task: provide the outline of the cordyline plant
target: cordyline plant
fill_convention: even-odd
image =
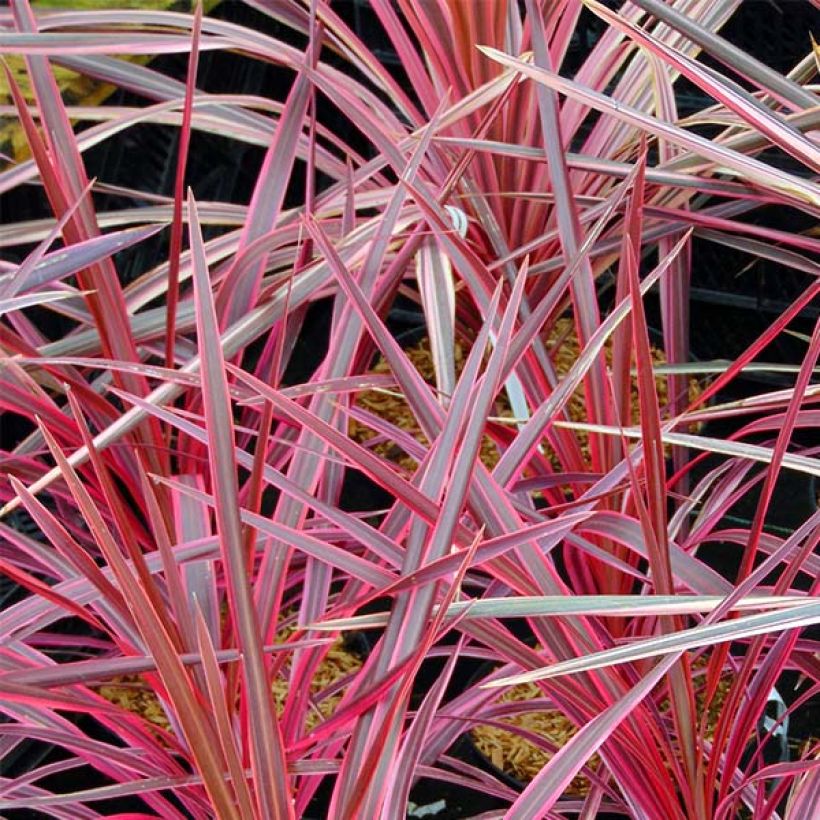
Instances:
[[[138,795],[143,807],[120,817],[302,818],[324,784],[323,817],[403,818],[418,779],[471,790],[494,818],[619,815],[650,818],[811,817],[820,776],[814,747],[774,764],[767,755],[791,713],[818,691],[817,642],[800,630],[820,620],[816,588],[819,513],[779,536],[763,529],[779,473],[820,474],[820,460],[792,442],[794,431],[819,424],[814,376],[820,332],[811,335],[792,387],[726,405],[717,396],[818,295],[817,237],[765,227],[771,209],[820,212],[816,55],[806,31],[806,58],[782,77],[717,35],[740,0],[632,0],[619,9],[590,0],[504,2],[371,0],[400,68],[388,70],[340,17],[337,3],[247,0],[277,23],[282,39],[200,14],[143,10],[39,11],[25,0],[12,0],[0,14],[0,53],[24,62],[27,91],[4,69],[13,100],[1,113],[20,120],[31,156],[0,171],[0,193],[38,184],[50,215],[32,222],[4,214],[0,243],[23,252],[22,263],[3,262],[0,281],[0,407],[31,422],[30,432],[2,452],[0,569],[20,590],[0,616],[0,757],[34,738],[63,752],[0,779],[0,814],[24,808],[62,819],[104,816],[102,801]],[[693,396],[690,391],[688,287],[693,236],[813,275],[812,285],[752,344]],[[544,703],[579,730],[522,791],[455,754],[456,742],[472,728],[529,708],[520,700],[499,709],[498,690],[536,680]],[[94,202],[109,180],[87,178],[83,152],[143,122],[180,128],[174,193],[117,189],[144,207],[108,211]],[[194,132],[215,133],[266,149],[250,203],[199,202],[186,177],[187,150]],[[214,49],[283,68],[291,79],[282,99],[197,88],[198,55]],[[134,107],[65,107],[52,76],[55,64],[130,91],[145,103]],[[398,296],[416,301],[435,367],[435,385],[425,382],[387,326]],[[297,384],[282,380],[299,337],[310,340],[307,306],[324,305],[331,319],[327,352],[313,373]],[[317,691],[316,672],[340,632],[366,628],[372,639],[362,668]],[[161,728],[101,696],[104,683],[136,677],[158,700],[168,722]],[[115,254],[160,232],[167,231],[169,253],[127,286],[118,279]],[[402,394],[423,439],[356,403],[368,389]],[[567,56],[581,14],[600,17],[604,33],[568,79]],[[341,501],[344,482],[372,481],[390,498],[383,508],[351,513]],[[580,350],[569,371],[559,375],[547,337],[567,317]],[[778,721],[764,721],[769,695],[786,670],[798,674],[802,687]],[[643,303],[648,292],[659,294],[667,369],[656,368]],[[187,84],[122,57],[189,54]],[[678,114],[675,88],[685,79],[708,100],[697,114]],[[761,499],[750,525],[727,524],[726,512],[752,490]],[[740,567],[728,578],[709,567],[714,549],[736,549]],[[718,439],[700,425],[715,417],[739,418],[738,433]],[[380,441],[394,442],[416,466],[399,466],[375,449]],[[579,772],[591,783],[583,798],[566,791]],[[48,319],[57,315],[71,330],[52,340]],[[722,704],[711,725],[706,717],[728,672]],[[462,664],[490,661],[468,685]],[[418,685],[435,658],[440,671],[426,691]],[[348,435],[354,421],[374,431],[364,442]],[[566,410],[578,395],[586,408],[581,422]],[[271,691],[274,678],[288,683],[278,708]],[[295,184],[303,191],[299,208],[284,207]],[[390,372],[369,372],[377,352]],[[37,532],[11,525],[27,516]]]

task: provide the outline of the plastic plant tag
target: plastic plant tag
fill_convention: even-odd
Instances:
[[[770,692],[767,702],[765,713],[759,724],[762,732],[767,733],[772,730],[772,737],[776,744],[779,751],[778,762],[786,762],[789,758],[788,738],[789,720],[786,703],[775,687]]]

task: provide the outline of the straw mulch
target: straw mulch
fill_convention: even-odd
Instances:
[[[366,390],[357,395],[356,404],[363,409],[388,421],[410,434],[424,445],[428,444],[409,405],[399,393],[381,390]],[[563,318],[556,321],[546,339],[546,347],[559,378],[566,375],[579,356],[580,348],[571,318]],[[424,337],[419,342],[405,349],[406,355],[428,384],[435,385],[435,371],[428,338]],[[410,471],[417,467],[416,461],[395,443],[382,441],[372,447],[376,453]],[[567,413],[571,421],[582,422],[587,420],[586,406],[582,389],[577,389],[567,404]],[[488,467],[493,467],[500,457],[497,446],[489,437],[484,437],[481,449],[481,460]],[[375,435],[375,431],[352,418],[349,424],[349,435],[359,443],[365,443]],[[505,391],[497,397],[494,414],[498,418],[513,418]],[[465,361],[467,351],[463,342],[456,340],[454,352],[456,371],[460,374]],[[668,402],[667,379],[659,376],[656,380],[659,404],[663,408]],[[637,381],[633,377],[632,388],[632,424],[638,424],[639,408]],[[389,366],[381,356],[370,372],[380,374],[390,374]],[[665,354],[659,348],[652,347],[653,365],[666,364]],[[576,434],[583,453],[588,456],[587,433],[577,430]],[[696,398],[701,389],[696,379],[689,382],[689,399]],[[611,345],[605,348],[606,364],[611,364]],[[553,464],[558,467],[557,459],[552,456]]]
[[[525,740],[516,731],[480,724],[470,732],[477,749],[499,770],[521,782],[529,782],[551,758],[551,753]],[[394,424],[424,444],[428,443],[417,423],[411,408],[400,394],[380,390],[368,390],[359,394],[356,401],[358,406]],[[557,748],[564,746],[577,732],[577,728],[561,711],[540,709],[515,715],[501,721],[539,735]],[[577,360],[580,348],[571,319],[565,318],[556,322],[546,340],[546,347],[551,356],[557,375],[562,378]],[[435,371],[428,338],[424,338],[404,351],[427,384],[435,385]],[[417,467],[416,461],[393,442],[381,441],[372,447],[376,453],[410,471]],[[499,698],[500,702],[521,701],[543,698],[541,691],[535,684],[525,684],[508,689]],[[577,390],[568,403],[567,412],[571,420],[580,422],[587,419],[583,391]],[[490,468],[498,462],[499,454],[497,446],[489,437],[485,437],[481,449],[481,461]],[[365,443],[375,435],[374,431],[356,420],[350,420],[349,435],[360,443]],[[589,792],[590,784],[586,777],[579,775],[568,785],[567,794],[583,795]],[[503,392],[496,401],[495,415],[500,418],[513,416]],[[466,347],[457,340],[454,352],[456,371],[460,374],[466,358]],[[658,402],[663,407],[668,401],[666,378],[657,377]],[[637,382],[633,378],[632,391],[632,424],[637,423],[639,414]],[[391,372],[388,365],[381,357],[371,371],[383,375]],[[653,365],[661,365],[667,362],[661,349],[652,348]],[[587,454],[587,435],[579,431],[578,436],[583,453]],[[693,379],[690,383],[690,399],[697,397],[700,387]],[[593,770],[601,763],[597,755],[589,762]],[[607,364],[611,364],[611,350],[609,346],[605,350]]]
[[[169,732],[171,725],[158,697],[141,675],[118,677],[97,689],[98,694],[110,702],[137,715]],[[362,666],[362,658],[349,648],[342,638],[338,638],[331,646],[326,656],[319,665],[310,687],[311,694],[315,696],[354,673]],[[332,714],[343,695],[343,691],[337,691],[319,700],[314,700],[313,707],[306,716],[305,728],[308,732]],[[288,681],[280,675],[273,680],[271,687],[277,712],[282,713],[288,693]]]
[[[476,748],[495,768],[522,783],[531,781],[552,758],[552,753],[524,738],[513,729],[507,730],[501,727],[480,724],[471,729],[471,738]],[[560,710],[546,710],[539,708],[503,718],[499,721],[522,729],[539,736],[557,748],[564,747],[579,730]],[[505,691],[496,701],[502,703],[543,699],[543,694],[535,683],[517,685]],[[577,775],[567,787],[567,794],[582,796],[589,792],[591,782],[582,775]],[[595,755],[588,764],[594,771],[600,764],[600,759]]]
[[[480,724],[471,729],[471,737],[477,749],[496,768],[524,784],[533,779],[552,757],[550,752],[526,740],[513,728],[508,730],[500,727]],[[541,736],[548,742],[561,749],[579,730],[560,710],[533,709],[498,721]],[[713,740],[716,725],[731,688],[731,676],[727,673],[719,682],[705,715],[706,728],[705,736],[708,741]],[[503,692],[496,701],[502,703],[543,699],[544,694],[535,683],[517,685]],[[592,786],[586,777],[578,774],[567,788],[567,795],[584,797]],[[702,719],[704,708],[704,693],[700,688],[696,694],[696,714]],[[668,715],[670,710],[669,698],[664,698],[659,705],[660,713]],[[600,758],[595,755],[588,763],[594,772],[600,764]],[[705,660],[697,660],[693,666],[697,669],[704,669]]]

